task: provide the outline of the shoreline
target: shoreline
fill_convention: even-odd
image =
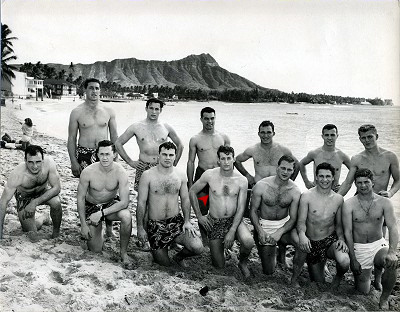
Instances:
[[[76,208],[76,192],[78,179],[72,177],[66,145],[66,141],[34,131],[33,143],[44,147],[48,155],[52,156],[56,161],[62,187],[60,195],[63,209],[63,218],[60,237],[55,239],[44,238],[32,244],[26,234],[22,232],[16,213],[14,198],[8,206],[4,226],[4,238],[0,243],[0,311],[109,311],[113,310],[136,311],[160,310],[165,311],[177,310],[196,311],[257,311],[261,310],[276,311],[329,311],[378,310],[379,291],[372,289],[368,296],[357,294],[353,288],[353,277],[351,272],[347,272],[338,292],[334,293],[330,290],[330,283],[319,285],[310,282],[304,267],[299,281],[302,288],[296,290],[288,285],[292,272],[278,267],[275,273],[269,276],[262,274],[261,264],[255,247],[251,254],[249,266],[253,276],[250,280],[244,280],[237,266],[238,247],[235,245],[231,258],[227,261],[225,270],[217,270],[212,267],[209,253],[186,260],[188,268],[176,265],[166,268],[153,264],[150,253],[140,251],[135,244],[135,238],[131,238],[127,253],[137,260],[136,270],[125,270],[119,262],[119,239],[106,241],[102,254],[97,254],[87,251],[85,245],[80,239],[80,228]],[[2,164],[0,189],[2,193],[9,174],[17,164],[23,161],[23,151],[0,149],[0,159]],[[6,132],[14,138],[20,138],[21,126],[13,108],[1,106],[1,136]],[[135,211],[135,198],[136,194],[133,190],[134,170],[121,161],[121,163],[128,172],[131,194],[129,207],[133,213],[133,225],[136,226]],[[400,281],[398,277],[390,302],[392,310],[400,310]],[[39,232],[47,236],[51,235],[52,226],[44,226]],[[206,296],[199,295],[199,290],[207,285],[210,290]],[[294,250],[289,248],[287,259],[290,265]],[[48,213],[48,207],[40,205],[39,210]],[[329,262],[330,271],[334,273],[334,266]],[[118,228],[118,224],[114,221],[114,228]]]

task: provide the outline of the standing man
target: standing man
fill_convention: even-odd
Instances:
[[[230,146],[230,140],[228,136],[215,130],[215,110],[210,107],[206,107],[201,110],[201,116],[200,120],[203,126],[202,131],[201,131],[190,139],[189,146],[189,155],[187,165],[187,171],[188,185],[189,189],[201,176],[206,170],[218,167],[218,163],[217,150],[220,145]],[[208,195],[209,191],[208,185],[198,193],[199,204],[200,210],[203,215],[207,215],[209,207]],[[203,243],[207,243],[207,238],[205,229],[200,225],[200,232],[202,237]],[[194,172],[196,154],[198,158],[198,166]]]
[[[292,285],[298,285],[297,279],[301,272],[306,257],[311,280],[318,282],[325,282],[324,268],[327,258],[336,260],[336,274],[332,283],[333,288],[337,288],[343,276],[348,270],[350,261],[348,254],[348,249],[345,243],[343,233],[341,211],[343,203],[343,197],[332,190],[332,184],[334,180],[335,170],[333,166],[327,163],[320,163],[316,169],[316,186],[304,192],[301,197],[298,214],[297,229],[299,240],[299,248],[296,249],[293,265]]]
[[[3,236],[3,227],[7,204],[11,199],[13,195],[15,195],[17,206],[18,217],[24,232],[32,232],[36,233],[47,219],[43,215],[35,219],[36,207],[45,204],[50,206],[50,214],[53,224],[53,232],[51,237],[55,238],[59,236],[62,217],[62,209],[59,196],[61,187],[59,175],[54,160],[49,156],[45,157],[42,147],[35,145],[29,145],[25,150],[25,162],[18,165],[11,173],[0,199],[0,240]]]
[[[115,112],[110,108],[100,105],[100,81],[94,78],[85,80],[84,85],[86,96],[85,102],[73,109],[70,115],[68,131],[68,139],[67,146],[70,159],[72,172],[75,177],[79,177],[82,170],[94,162],[98,161],[96,150],[98,142],[109,139],[114,143],[118,137],[115,116]],[[112,222],[106,221],[107,228],[106,233],[109,237],[113,237],[112,226]],[[79,138],[77,143],[78,131],[79,133]]]
[[[250,272],[247,266],[248,258],[254,245],[254,241],[248,228],[242,221],[246,200],[247,186],[247,182],[245,178],[234,170],[234,151],[232,147],[226,146],[220,146],[217,151],[218,161],[219,168],[209,169],[192,186],[189,193],[191,203],[198,219],[199,224],[206,229],[209,241],[212,262],[215,267],[219,268],[223,268],[225,264],[224,248],[230,249],[234,242],[235,238],[239,240],[240,244],[239,267],[241,271],[246,278],[250,276]],[[198,193],[208,184],[209,186],[209,194],[210,206],[208,215],[206,217],[201,213],[198,201]]]
[[[151,248],[154,261],[159,264],[165,266],[172,265],[168,253],[168,248],[174,242],[184,246],[182,250],[176,254],[174,259],[179,263],[185,258],[200,254],[203,250],[203,246],[193,226],[190,222],[190,205],[187,187],[187,180],[185,175],[177,170],[173,165],[175,163],[177,147],[171,142],[164,142],[159,147],[159,162],[156,167],[150,169],[144,172],[140,180],[139,186],[137,210],[137,226],[138,238],[143,244],[148,240]],[[148,207],[148,216],[147,227],[144,226],[146,207]],[[179,197],[181,200],[181,205],[183,218],[179,211]]]
[[[315,186],[315,182],[310,181],[307,176],[306,165],[313,161],[314,168],[313,170],[315,178],[315,170],[318,165],[323,162],[330,163],[335,169],[335,173],[334,180],[332,186],[333,189],[336,193],[340,188],[339,182],[341,171],[341,167],[343,163],[349,170],[350,166],[350,158],[343,152],[335,146],[337,138],[339,136],[337,127],[333,124],[326,124],[322,129],[322,134],[321,136],[324,142],[323,146],[309,152],[299,163],[300,171],[302,177],[306,187],[309,189]]]
[[[126,172],[120,164],[113,161],[116,155],[115,148],[111,141],[108,140],[98,141],[97,154],[99,161],[85,168],[81,173],[78,187],[77,200],[77,204],[78,212],[81,224],[81,232],[82,236],[87,242],[89,250],[96,252],[101,252],[103,247],[102,222],[106,220],[113,221],[121,221],[120,232],[120,253],[121,259],[124,264],[130,264],[130,259],[127,253],[127,247],[129,242],[132,226],[131,214],[128,208],[129,198],[129,191],[128,176]]]
[[[396,251],[398,242],[398,231],[393,206],[390,200],[377,195],[373,191],[374,180],[373,173],[368,169],[357,169],[354,175],[355,183],[358,194],[351,198],[345,201],[343,208],[343,223],[346,240],[349,249],[351,270],[353,271],[356,289],[365,294],[368,294],[370,290],[370,278],[372,269],[374,266],[374,285],[377,290],[382,292],[379,302],[380,309],[389,309],[388,299],[396,282],[396,271],[398,259],[396,255]],[[382,235],[382,226],[385,219],[389,234],[389,245]]]
[[[341,186],[338,193],[344,196],[349,191],[354,180],[356,170],[362,168],[368,168],[374,174],[374,180],[373,191],[379,195],[390,198],[400,189],[400,179],[399,162],[397,156],[392,152],[378,146],[377,142],[378,138],[378,134],[374,125],[367,124],[362,126],[358,129],[359,139],[364,146],[365,150],[352,157],[349,171],[346,179]],[[389,192],[388,188],[390,177],[394,178]]]
[[[279,245],[279,260],[286,268],[285,246],[288,244],[294,244],[290,234],[296,222],[298,206],[301,193],[300,189],[296,185],[290,178],[294,171],[295,160],[290,155],[284,155],[279,160],[275,176],[264,178],[256,183],[252,191],[252,195],[250,215],[251,222],[254,226],[254,238],[257,246],[263,269],[264,274],[271,274],[275,271],[276,265],[276,246]]]

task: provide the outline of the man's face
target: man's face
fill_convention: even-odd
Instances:
[[[215,125],[215,113],[203,113],[203,115],[200,119],[203,125],[203,129],[209,130],[213,130]]]
[[[91,101],[95,101],[99,99],[100,95],[100,87],[99,83],[95,82],[90,82],[87,87],[86,90],[86,94],[87,98]]]
[[[157,120],[162,110],[161,105],[158,103],[151,102],[147,108],[146,106],[147,118],[153,120]]]
[[[330,189],[332,185],[334,178],[331,171],[326,169],[323,169],[319,170],[316,176],[316,183],[323,189]]]
[[[174,149],[167,149],[164,147],[162,147],[160,152],[159,155],[159,162],[164,168],[168,168],[173,166],[176,157],[176,153]]]
[[[376,147],[378,135],[372,130],[369,131],[360,133],[359,138],[361,142],[366,150]]]
[[[335,143],[338,137],[338,134],[336,133],[336,129],[332,129],[326,130],[326,128],[323,132],[322,136],[321,134],[323,141],[324,139],[324,145],[329,146],[335,146]]]
[[[98,155],[99,160],[100,164],[104,167],[109,167],[113,162],[114,156],[115,156],[111,146],[103,146],[99,148]]]
[[[358,193],[365,195],[373,191],[373,182],[367,177],[358,177],[355,181],[355,185],[357,189]]]
[[[273,131],[271,126],[268,126],[264,127],[260,127],[260,129],[258,133],[259,138],[260,136],[261,142],[262,143],[267,144],[272,142],[273,136],[275,135]]]
[[[41,172],[43,164],[42,154],[38,153],[37,154],[33,156],[28,154],[26,159],[25,162],[29,172],[33,174],[37,174]]]
[[[233,153],[225,154],[224,152],[220,152],[219,154],[218,163],[221,169],[225,171],[228,171],[233,170],[234,158],[232,154]]]
[[[286,181],[290,178],[294,171],[294,162],[291,162],[291,163],[284,160],[283,160],[277,168],[277,175],[281,180]]]

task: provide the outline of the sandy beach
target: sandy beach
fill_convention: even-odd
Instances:
[[[34,131],[33,143],[43,146],[48,154],[55,159],[61,180],[62,189],[60,195],[63,208],[63,216],[60,238],[50,239],[52,226],[44,226],[40,231],[43,237],[34,244],[22,230],[17,217],[14,198],[8,206],[4,224],[4,238],[0,242],[0,311],[196,311],[377,311],[380,293],[372,287],[369,296],[355,293],[352,272],[347,273],[338,292],[332,292],[330,285],[331,277],[326,284],[311,283],[305,267],[300,278],[300,290],[289,286],[291,270],[279,268],[272,276],[263,275],[257,249],[253,249],[249,265],[252,275],[251,279],[245,281],[237,267],[238,246],[236,244],[224,270],[217,270],[212,267],[209,252],[185,261],[186,267],[176,265],[166,269],[153,263],[150,253],[141,251],[135,246],[136,238],[132,237],[128,250],[129,254],[136,262],[135,270],[127,270],[118,262],[119,238],[106,240],[102,254],[89,252],[80,237],[80,227],[76,204],[76,192],[78,181],[72,175],[65,141]],[[1,149],[0,193],[4,188],[9,174],[16,165],[23,161],[23,151]],[[1,108],[1,136],[6,132],[12,137],[19,138],[21,134],[21,125],[14,113],[15,109],[10,105]],[[136,193],[133,189],[134,171],[121,161],[129,174],[131,195],[130,204],[135,228]],[[398,276],[390,301],[390,311],[400,311],[400,279]],[[287,255],[289,266],[292,262],[293,249],[289,247]],[[208,285],[209,292],[203,297],[198,290]],[[48,207],[40,205],[39,210],[48,214]],[[329,262],[330,272],[335,273],[334,266]],[[114,222],[115,232],[119,230],[118,222]],[[170,256],[176,252],[171,249]]]

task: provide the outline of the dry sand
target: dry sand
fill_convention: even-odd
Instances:
[[[76,206],[76,192],[78,180],[72,177],[66,146],[66,142],[41,133],[34,133],[34,143],[42,146],[57,162],[62,184],[61,199],[63,207],[63,218],[60,238],[50,240],[51,226],[45,226],[39,231],[46,237],[33,244],[21,229],[17,218],[14,198],[8,206],[4,226],[4,238],[0,243],[0,311],[196,311],[365,311],[378,310],[379,292],[372,288],[368,296],[360,295],[353,290],[354,285],[351,272],[347,273],[339,291],[335,293],[330,289],[329,278],[328,283],[321,285],[310,282],[305,267],[300,278],[301,289],[296,289],[289,286],[291,271],[279,268],[271,277],[262,274],[260,261],[255,248],[252,253],[249,266],[253,276],[250,280],[244,280],[237,266],[237,245],[223,271],[212,268],[209,253],[185,261],[188,267],[174,266],[170,268],[163,268],[153,263],[150,253],[137,250],[134,236],[129,246],[129,255],[137,259],[137,268],[133,270],[126,270],[117,262],[119,249],[119,239],[106,241],[103,254],[95,254],[88,251],[80,238],[80,229]],[[10,171],[23,160],[23,151],[1,149],[0,193],[2,192]],[[5,131],[13,137],[19,138],[21,130],[19,120],[13,114],[14,108],[9,105],[1,108],[1,136]],[[390,300],[391,310],[400,312],[400,283],[399,277]],[[131,186],[131,209],[135,226],[136,195],[133,189],[134,171],[123,164],[129,173]],[[198,293],[200,289],[207,285],[209,290],[205,297]],[[291,264],[293,249],[289,249],[287,256],[289,265]],[[48,207],[40,205],[39,210],[48,213]],[[330,271],[334,273],[334,266],[329,262]],[[118,223],[114,222],[115,231],[118,231]]]

